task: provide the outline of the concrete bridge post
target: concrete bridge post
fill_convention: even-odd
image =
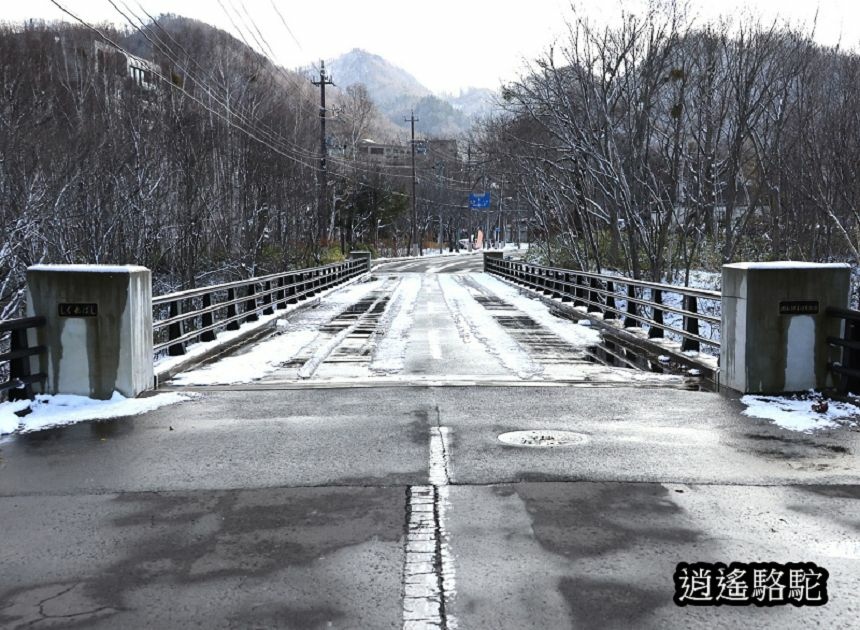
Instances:
[[[839,337],[841,320],[826,317],[826,307],[847,307],[849,295],[850,266],[846,264],[825,264],[790,262],[770,262],[766,263],[743,263],[724,265],[722,273],[722,297],[720,375],[720,386],[744,393],[778,393],[830,387],[834,384],[828,366],[831,351],[827,344],[827,336]]]
[[[350,256],[348,257],[352,260],[366,260],[368,266],[368,270],[370,269],[371,257],[371,251],[350,251]]]
[[[28,295],[27,306],[28,313],[45,317],[46,325],[34,331],[37,343],[46,346],[46,353],[32,359],[33,366],[48,376],[42,391],[52,394],[73,394],[108,400],[115,391],[127,397],[133,397],[154,386],[151,272],[147,268],[136,266],[77,265],[35,265],[27,270]]]
[[[484,251],[483,254],[483,271],[486,272],[488,271],[488,260],[504,260],[503,252],[497,251]]]

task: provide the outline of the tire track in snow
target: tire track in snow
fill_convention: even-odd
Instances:
[[[389,374],[402,371],[405,359],[408,333],[414,321],[413,317],[422,284],[422,277],[415,275],[406,275],[399,278],[399,283],[395,289],[388,309],[379,322],[378,333],[383,335],[375,349],[370,365],[371,370],[378,373]]]
[[[470,343],[472,336],[483,342],[484,349],[499,360],[504,367],[523,379],[529,379],[543,371],[543,367],[535,362],[524,348],[514,339],[507,332],[475,298],[465,285],[462,276],[436,275],[447,306],[465,343]]]

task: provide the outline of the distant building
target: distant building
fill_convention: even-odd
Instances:
[[[379,143],[369,139],[362,139],[356,145],[356,149],[357,157],[366,159],[377,162],[393,162],[405,160],[410,157],[410,151],[408,145]]]
[[[390,143],[380,143],[370,139],[362,139],[356,145],[356,154],[359,159],[366,159],[373,162],[379,162],[399,164],[411,162],[411,148],[409,143],[400,144]],[[452,162],[457,160],[457,140],[443,140],[431,139],[429,140],[416,140],[416,162],[420,164],[427,162],[434,164],[441,160],[445,162]]]
[[[112,73],[129,79],[142,89],[149,91],[157,89],[159,68],[156,64],[145,59],[127,53],[109,44],[99,41],[95,41],[96,68],[101,73]]]

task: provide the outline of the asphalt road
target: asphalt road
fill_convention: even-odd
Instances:
[[[483,267],[483,258],[480,250],[469,253],[465,253],[455,256],[427,256],[412,260],[379,263],[373,266],[374,273],[456,273],[479,272]]]
[[[8,438],[0,444],[0,626],[11,628],[687,628],[692,627],[855,628],[860,609],[860,432],[845,427],[801,435],[739,414],[743,406],[728,397],[666,386],[525,381],[441,384],[385,383],[346,387],[319,377],[306,385],[286,381],[201,388],[196,399],[137,417],[87,423]],[[672,573],[680,561],[812,561],[830,571],[828,604],[821,607],[676,607]],[[540,448],[505,445],[497,436],[514,430],[537,430],[540,435],[578,434],[573,445]],[[422,340],[440,314],[431,312],[414,327]],[[411,371],[420,361],[408,353],[402,369]],[[441,272],[429,258],[423,277]],[[421,340],[414,347],[434,359]]]

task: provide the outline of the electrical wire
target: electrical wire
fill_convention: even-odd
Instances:
[[[252,121],[239,126],[222,113],[216,110],[158,71],[153,71],[153,75],[173,89],[177,90],[231,127],[241,132],[281,156],[308,169],[317,170],[318,166],[305,160],[319,157],[306,151],[298,155],[292,154],[263,137],[269,132],[254,126]],[[101,39],[129,57],[135,58],[130,52],[99,29],[73,13],[56,0],[50,0],[57,8],[77,22],[98,35]],[[150,29],[138,27],[127,15],[116,6],[112,0],[108,0],[117,11],[157,49],[164,50],[163,46],[157,44],[150,35]],[[343,165],[370,175],[398,176],[399,175],[385,172],[378,168],[359,166],[344,160],[337,160]],[[464,205],[447,203],[416,196],[416,201],[443,207],[465,209]],[[366,183],[336,171],[328,171],[335,178],[355,184]],[[212,99],[212,87],[204,81],[196,80],[192,78],[197,84],[210,90],[209,95]],[[410,195],[394,190],[388,190],[390,194],[410,199]],[[183,65],[176,60],[174,55],[168,54],[168,58],[181,69]],[[246,119],[242,116],[238,116],[235,110],[228,110],[231,115],[238,118],[244,123]],[[230,106],[214,98],[217,103],[226,109]],[[278,137],[272,139],[284,142],[283,138]],[[124,6],[129,9],[128,5],[123,2]],[[141,18],[134,16],[142,23]],[[202,69],[199,63],[193,62]],[[406,180],[407,176],[399,176]],[[446,192],[462,192],[449,190]],[[157,39],[162,44],[163,40]]]

